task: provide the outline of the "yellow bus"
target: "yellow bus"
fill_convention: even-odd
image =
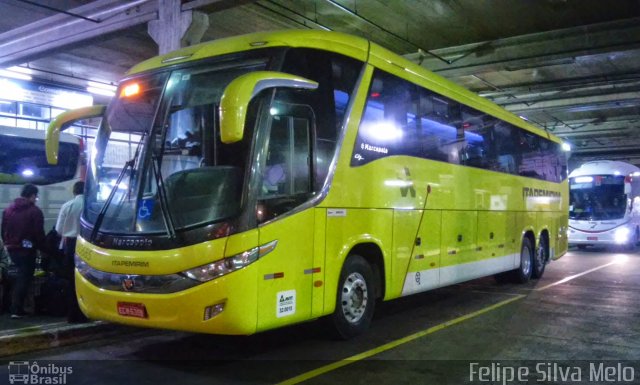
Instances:
[[[109,107],[98,106],[61,115],[49,126],[47,148],[50,161],[55,162],[57,136],[71,120],[89,116],[103,116],[88,167],[84,209],[76,259],[77,296],[82,310],[91,318],[139,326],[222,334],[244,335],[327,316],[340,336],[347,338],[362,332],[371,324],[375,303],[493,274],[522,282],[542,276],[547,261],[561,257],[567,249],[568,194],[566,157],[561,148],[561,141],[484,99],[363,38],[325,31],[281,31],[234,37],[193,46],[147,60],[129,71]],[[129,134],[136,138],[127,162],[115,168],[104,165],[114,146],[111,136]]]

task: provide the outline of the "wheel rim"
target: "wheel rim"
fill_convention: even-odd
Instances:
[[[349,323],[357,323],[364,315],[367,307],[368,299],[368,291],[366,282],[364,278],[360,273],[354,272],[348,276],[343,285],[341,292],[341,303],[344,316]]]
[[[528,275],[530,273],[531,269],[531,251],[529,247],[524,247],[521,254],[521,266],[522,272],[524,275]]]

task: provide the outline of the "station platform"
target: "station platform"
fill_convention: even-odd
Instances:
[[[65,317],[56,317],[37,315],[33,315],[18,319],[12,319],[7,312],[0,314],[0,357],[6,357],[41,350],[97,340],[129,332],[136,329],[100,321],[91,321],[84,323],[68,323]]]

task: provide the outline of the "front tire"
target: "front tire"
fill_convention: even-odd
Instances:
[[[532,275],[534,254],[533,247],[529,238],[525,237],[522,241],[520,267],[513,271],[514,278],[516,282],[521,283],[525,283],[529,281]]]
[[[362,333],[369,328],[373,316],[375,305],[375,299],[374,276],[372,268],[364,258],[358,255],[350,255],[346,260],[341,271],[338,288],[335,311],[331,317],[333,327],[338,337],[344,339],[349,339]]]
[[[543,275],[545,270],[546,264],[549,258],[548,251],[548,242],[545,236],[541,236],[533,259],[533,267],[531,277],[535,279],[540,279]]]

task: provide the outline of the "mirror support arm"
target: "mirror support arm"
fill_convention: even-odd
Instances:
[[[78,120],[99,117],[103,116],[106,108],[103,104],[75,109],[63,112],[51,121],[47,129],[45,140],[46,154],[48,163],[54,165],[58,163],[59,140],[60,132],[63,131],[67,128],[74,122]]]
[[[244,126],[248,107],[250,100],[262,91],[266,89],[278,87],[315,90],[318,86],[317,82],[301,77],[285,73],[270,71],[256,71],[242,75],[235,79],[226,87],[221,99],[220,106],[220,115],[221,139],[223,143],[231,143],[239,141],[243,138]]]

